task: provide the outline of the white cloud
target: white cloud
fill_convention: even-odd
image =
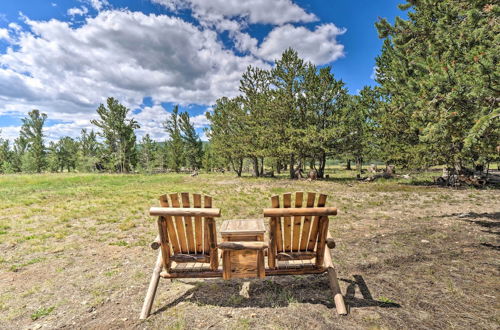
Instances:
[[[68,9],[67,14],[71,16],[78,16],[76,15],[82,16],[86,15],[88,12],[88,8],[84,6],[80,7],[82,8],[72,8]]]
[[[0,40],[6,40],[7,42],[11,42],[11,38],[10,37],[9,32],[8,30],[4,28],[0,28]]]
[[[19,24],[12,22],[8,24],[8,27],[13,30],[17,32],[22,30],[21,26]]]
[[[316,21],[317,17],[314,14],[308,13],[302,8],[295,4],[290,0],[246,0],[244,1],[238,0],[153,0],[151,1],[164,5],[167,9],[174,10],[189,8],[193,11],[193,15],[199,19],[209,21],[217,21],[224,18],[232,18],[237,17],[246,19],[251,23],[273,24],[278,25],[290,22],[309,22]]]
[[[12,102],[15,98],[20,105],[35,105],[53,116],[58,117],[60,113],[72,113],[94,111],[98,103],[103,102],[107,96],[114,96],[131,108],[137,107],[145,95],[157,100],[185,104],[210,104],[223,95],[233,96],[237,94],[238,79],[248,65],[266,66],[262,62],[251,56],[240,57],[225,49],[213,31],[200,29],[180,19],[161,15],[146,15],[137,12],[119,11],[104,11],[94,18],[87,18],[85,25],[74,29],[69,23],[56,20],[36,21],[25,19],[32,31],[23,31],[16,42],[18,50],[9,49],[6,54],[0,55],[0,109],[6,100]]]
[[[15,139],[19,137],[20,128],[22,128],[19,126],[3,126],[5,127],[0,127],[0,138],[10,140],[12,144]]]
[[[290,47],[294,48],[301,57],[318,65],[328,63],[336,60],[344,55],[344,46],[337,43],[336,36],[343,34],[347,30],[336,27],[333,23],[318,25],[313,32],[305,27],[288,25],[277,27],[270,32],[258,48],[248,49],[258,56],[269,61],[272,61],[280,57],[284,50]]]
[[[144,107],[140,113],[135,115],[131,115],[128,117],[133,117],[137,121],[141,127],[141,128],[135,131],[138,136],[139,141],[145,134],[149,134],[152,139],[159,141],[165,141],[168,135],[163,127],[164,123],[170,114],[159,104],[156,104],[150,107]]]
[[[99,12],[105,8],[105,7],[109,7],[110,5],[108,1],[109,0],[86,0],[87,3],[93,8],[97,11]]]
[[[196,128],[200,128],[205,127],[209,125],[209,122],[205,115],[206,114],[199,114],[201,115],[194,116],[190,118],[190,121],[192,125]]]

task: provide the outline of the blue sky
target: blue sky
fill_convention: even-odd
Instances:
[[[351,93],[355,93],[365,85],[374,85],[373,74],[375,59],[382,45],[373,23],[381,16],[393,22],[397,15],[406,16],[396,6],[403,1],[381,0],[362,1],[334,0],[277,0],[265,2],[253,0],[25,0],[21,1],[2,1],[0,5],[0,128],[2,136],[11,139],[17,136],[22,119],[30,109],[36,108],[48,114],[46,134],[49,140],[66,135],[77,137],[82,128],[91,128],[90,119],[95,118],[95,108],[109,96],[114,96],[133,110],[133,116],[142,124],[138,136],[150,133],[156,140],[164,140],[167,136],[160,126],[174,105],[179,103],[182,110],[189,112],[200,134],[207,123],[204,114],[218,97],[238,95],[238,79],[248,65],[270,68],[283,49],[290,47],[296,48],[302,57],[320,66],[331,65],[337,78],[343,80]]]

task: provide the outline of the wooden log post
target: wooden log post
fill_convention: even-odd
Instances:
[[[140,316],[140,320],[146,319],[149,315],[151,311],[154,299],[157,289],[161,271],[162,270],[163,262],[161,251],[160,251],[157,258],[156,263],[154,267],[147,293],[145,298]]]
[[[268,252],[268,264],[270,268],[274,269],[276,266],[276,240],[275,236],[276,230],[275,230],[277,218],[271,218],[269,224],[270,229],[269,234],[269,238],[270,244]]]
[[[161,246],[161,242],[160,237],[158,234],[155,239],[150,245],[150,246],[153,250],[157,250]]]
[[[325,251],[326,250],[327,251],[326,247],[326,243],[328,228],[329,221],[328,217],[324,216],[326,217],[320,217],[318,227],[318,233],[316,249],[317,249],[316,254],[316,266],[319,267],[323,266]]]
[[[158,226],[159,232],[161,253],[163,261],[163,265],[167,271],[170,271],[170,265],[171,267],[170,258],[170,247],[166,221],[165,217],[161,216],[158,219]]]
[[[327,269],[330,287],[332,291],[337,312],[340,315],[347,315],[347,309],[341,292],[340,287],[337,276],[336,270],[335,270],[329,249],[325,249],[324,254],[324,265]],[[332,238],[328,230],[327,234],[327,238]]]

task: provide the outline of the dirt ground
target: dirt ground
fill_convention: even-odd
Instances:
[[[202,175],[193,178],[188,175],[127,176],[69,174],[65,175],[0,176],[0,328],[13,329],[75,328],[110,329],[136,328],[143,329],[251,329],[426,329],[431,328],[498,329],[500,325],[499,301],[500,291],[499,261],[500,193],[499,189],[449,189],[422,184],[425,180],[392,180],[369,183],[360,183],[341,175],[328,181],[307,182],[282,179],[235,178],[231,175]],[[242,293],[243,280],[161,280],[151,315],[146,321],[137,320],[157,254],[148,245],[156,235],[155,220],[147,215],[148,207],[157,205],[156,197],[164,192],[199,192],[214,196],[214,206],[222,208],[222,219],[259,217],[262,208],[270,206],[269,196],[289,191],[311,191],[329,194],[328,206],[337,206],[339,215],[330,219],[330,229],[337,244],[332,254],[349,310],[348,316],[337,316],[326,275],[269,277],[264,280],[250,280],[247,294]]]

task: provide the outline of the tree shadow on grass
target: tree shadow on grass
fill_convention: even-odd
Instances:
[[[481,231],[485,233],[496,235],[500,235],[500,212],[494,212],[488,213],[484,212],[482,213],[471,212],[467,213],[455,213],[447,215],[441,217],[457,217],[461,220],[469,223],[477,225],[483,228]],[[500,246],[487,243],[480,243],[481,246],[493,249],[494,250],[500,250]]]
[[[207,305],[223,307],[241,308],[250,307],[267,308],[286,307],[293,303],[320,304],[332,309],[335,307],[327,276],[323,275],[303,275],[280,277],[270,277],[263,280],[231,280],[227,281],[219,279],[191,282],[184,282],[194,286],[179,297],[160,308],[153,314],[158,314],[171,308],[182,302],[190,302],[200,306]],[[373,299],[362,275],[354,275],[354,280],[340,279],[349,283],[345,296],[347,304],[354,308],[376,306],[384,308],[400,308],[399,304],[389,301],[380,301]],[[355,290],[358,286],[363,298],[355,298]],[[245,281],[251,282],[245,293],[244,285]]]

